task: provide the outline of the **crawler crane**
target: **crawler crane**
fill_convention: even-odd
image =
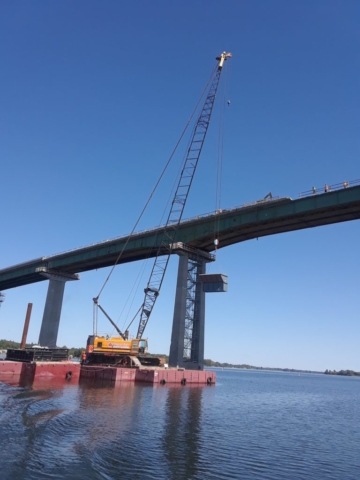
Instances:
[[[223,52],[216,58],[217,63],[209,82],[210,86],[203,106],[194,128],[189,146],[180,177],[167,219],[165,226],[163,230],[148,283],[144,291],[144,300],[129,327],[140,311],[140,316],[136,339],[128,340],[128,328],[124,335],[98,302],[99,296],[94,299],[94,306],[100,309],[118,332],[119,336],[110,338],[100,337],[95,334],[88,337],[86,353],[86,362],[95,364],[140,365],[159,365],[160,359],[147,356],[147,340],[143,339],[144,332],[157,299],[159,295],[177,233],[200,156],[210,121],[221,74],[225,61],[231,57],[231,53]]]

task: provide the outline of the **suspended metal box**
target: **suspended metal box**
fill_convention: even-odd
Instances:
[[[228,292],[228,276],[223,274],[200,274],[199,277],[203,285],[203,292],[209,293],[220,292]]]

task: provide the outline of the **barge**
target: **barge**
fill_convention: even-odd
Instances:
[[[124,382],[131,382],[159,386],[173,385],[183,386],[216,385],[216,372],[202,370],[188,370],[181,368],[149,367],[133,367],[105,365],[87,365],[69,360],[53,361],[47,361],[37,360],[33,361],[0,359],[0,382],[13,385],[51,388],[69,384],[75,385],[79,383],[99,386],[104,385],[117,386]]]
[[[6,358],[0,361],[0,381],[6,383],[17,384],[20,386],[32,386],[39,383],[78,383],[81,365],[68,359],[68,349],[56,348],[52,349],[44,347],[34,346],[35,347],[20,349],[7,349]]]

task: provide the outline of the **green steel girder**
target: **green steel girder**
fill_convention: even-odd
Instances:
[[[222,211],[218,213],[183,221],[180,225],[176,241],[185,243],[193,247],[209,252],[214,250],[215,230],[220,242],[217,248],[222,248],[233,244],[260,237],[302,229],[359,219],[360,215],[360,186],[352,187],[298,199],[283,198],[256,202],[250,205]],[[0,270],[0,291],[19,286],[46,280],[36,269],[44,267],[66,273],[77,273],[113,265],[127,240],[127,236],[78,249],[61,254],[40,258]],[[127,244],[119,264],[143,259],[155,256],[160,242],[162,227],[134,234]]]

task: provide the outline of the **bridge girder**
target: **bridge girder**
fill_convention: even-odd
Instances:
[[[209,252],[214,251],[214,233],[215,227],[220,239],[218,249],[245,241],[270,235],[353,220],[360,218],[360,185],[326,193],[298,199],[284,198],[259,201],[251,205],[235,208],[181,222],[176,240],[194,248]],[[0,291],[45,280],[38,270],[43,268],[52,269],[70,274],[74,274],[114,265],[114,264],[128,237],[125,236],[56,255],[36,259],[0,270]],[[135,234],[127,244],[119,264],[131,262],[155,256],[158,249],[158,241],[162,227]]]

